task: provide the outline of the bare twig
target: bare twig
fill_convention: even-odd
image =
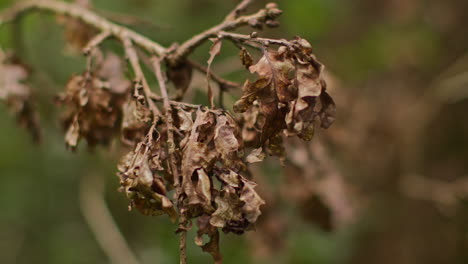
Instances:
[[[138,56],[130,38],[125,37],[127,36],[122,36],[122,41],[124,45],[125,51],[126,54],[135,73],[137,83],[141,83],[143,87],[143,90],[145,94],[146,100],[150,109],[153,113],[153,119],[160,115],[160,111],[154,103],[152,99],[153,92],[152,92],[148,83],[144,75],[143,71],[139,62]]]
[[[92,232],[95,236],[98,243],[111,261],[111,263],[122,264],[138,264],[139,262],[134,254],[129,247],[114,221],[112,216],[107,207],[104,198],[104,180],[102,176],[98,175],[88,175],[82,177],[80,191],[80,207],[83,215]]]
[[[203,106],[201,105],[193,104],[171,100],[169,101],[171,105],[180,107],[190,109],[196,109],[203,108]],[[159,96],[153,93],[150,97],[153,101],[157,102],[161,102],[165,101]]]
[[[83,53],[86,55],[90,53],[92,49],[96,48],[97,47],[105,40],[112,35],[109,32],[105,31],[102,32],[98,34],[88,42],[88,43],[83,49]]]
[[[222,31],[218,33],[218,36],[224,38],[242,42],[246,42],[257,43],[268,46],[268,45],[273,44],[285,46],[290,46],[291,44],[290,42],[286,40],[265,38],[253,37],[249,35],[246,35]]]
[[[180,264],[186,264],[187,262],[186,249],[186,245],[187,231],[184,230],[180,232],[180,242],[179,246],[180,256]]]

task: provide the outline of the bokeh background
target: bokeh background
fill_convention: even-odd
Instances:
[[[310,41],[318,57],[326,66],[330,93],[336,100],[338,112],[337,121],[330,129],[319,131],[310,146],[296,141],[289,148],[290,159],[283,168],[276,159],[269,159],[264,167],[252,167],[267,204],[255,231],[243,236],[221,235],[221,249],[226,263],[381,263],[417,264],[468,263],[468,41],[467,26],[468,0],[278,0],[278,4],[284,12],[280,29],[263,31],[260,35],[290,38],[299,35]],[[62,28],[53,16],[35,13],[27,16],[18,24],[0,28],[0,42],[3,48],[16,50],[20,56],[33,70],[31,81],[41,114],[43,141],[36,146],[26,131],[16,126],[14,119],[2,104],[0,111],[0,263],[178,263],[178,238],[174,233],[176,226],[166,217],[144,217],[135,211],[127,212],[127,199],[119,192],[115,166],[121,151],[118,144],[90,151],[83,145],[76,154],[66,151],[58,118],[60,112],[52,103],[53,96],[63,88],[70,74],[85,70],[85,61],[65,44]],[[180,42],[222,20],[236,2],[230,0],[92,0],[93,7],[101,14],[135,29],[165,45]],[[227,43],[213,65],[215,71],[232,80],[240,81],[244,78],[235,48]],[[194,230],[189,234],[188,263],[211,263],[212,259],[193,244]],[[204,103],[203,77],[197,76],[188,98]],[[200,62],[206,62],[208,46],[204,45],[192,56]],[[0,0],[0,10],[17,1]],[[106,43],[106,48],[122,53],[116,44]],[[266,1],[258,0],[251,10],[265,5]],[[226,99],[230,103],[240,94],[235,92]]]

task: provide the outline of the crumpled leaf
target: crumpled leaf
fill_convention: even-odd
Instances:
[[[215,202],[217,207],[210,220],[210,224],[217,227],[224,228],[224,230],[228,232],[231,231],[235,233],[243,233],[244,229],[248,226],[247,220],[243,218],[242,212],[242,208],[243,204],[234,188],[230,186],[228,186],[221,191],[220,195],[215,198]]]
[[[144,105],[140,102],[134,98],[129,98],[122,107],[122,120],[121,129],[122,133],[121,137],[123,142],[132,145],[142,140],[145,136],[149,127],[151,120],[151,111]]]
[[[226,232],[242,233],[254,223],[249,221],[257,218],[251,217],[253,208],[258,208],[255,199],[249,199],[246,191],[244,201],[241,201],[242,192],[245,185],[240,174],[246,168],[243,159],[243,144],[240,131],[237,124],[233,118],[225,112],[217,110],[206,110],[199,109],[187,140],[184,140],[182,160],[181,164],[182,170],[182,187],[184,195],[181,212],[191,218],[203,215],[211,215],[210,224],[222,228]],[[215,189],[213,183],[214,178],[221,181],[224,187],[220,190]],[[254,183],[248,182],[249,186]],[[242,207],[248,203],[244,209]]]
[[[326,92],[322,92],[320,96],[322,107],[320,111],[321,126],[324,128],[328,128],[332,125],[335,120],[336,112],[336,106],[331,96]]]
[[[200,180],[198,170],[205,170],[201,173],[202,177],[206,175],[206,171],[210,171],[211,168],[216,158],[217,154],[208,147],[209,142],[211,141],[213,137],[209,131],[212,130],[215,123],[214,114],[208,111],[204,113],[200,109],[197,113],[197,117],[192,127],[189,138],[183,149],[183,153],[181,165],[182,177],[182,188],[187,198],[185,210],[189,216],[196,216],[205,211],[209,213],[214,210],[211,205],[211,199],[209,199],[200,192],[204,188],[197,188],[197,185]]]
[[[217,122],[214,137],[214,142],[217,152],[221,155],[221,159],[226,167],[236,170],[241,170],[245,167],[242,163],[239,158],[243,153],[238,151],[241,148],[240,135],[239,131],[235,122],[232,118],[226,115],[218,115]]]
[[[258,220],[256,219],[261,215],[260,206],[266,203],[258,194],[254,189],[257,184],[242,177],[243,186],[240,197],[240,201],[244,202],[242,210],[245,215],[245,217],[250,223],[254,223]]]
[[[211,254],[215,261],[215,264],[219,264],[222,263],[222,257],[219,248],[219,234],[218,229],[210,224],[210,216],[206,215],[198,217],[197,224],[198,228],[197,235],[195,238],[195,243],[202,248],[203,251]],[[203,238],[202,240],[203,235],[207,235],[211,239],[205,244],[203,244]]]
[[[311,140],[315,130],[316,123],[320,123],[323,128],[329,128],[335,119],[336,109],[333,100],[326,91],[326,84],[322,76],[324,67],[314,56],[310,45],[305,39],[297,38],[289,42],[289,47],[281,46],[276,50],[265,50],[263,56],[254,64],[249,67],[250,72],[258,77],[256,81],[252,82],[248,80],[244,84],[242,97],[234,104],[234,112],[243,113],[243,137],[246,142],[251,142],[255,148],[264,147],[268,153],[275,153],[284,157],[284,152],[280,142],[280,135],[284,133],[290,136],[296,135],[304,140]],[[241,57],[244,62],[246,55],[241,51]]]
[[[250,228],[251,224],[255,223],[259,215],[261,215],[260,206],[265,203],[254,189],[256,185],[254,182],[250,181],[233,171],[229,171],[221,174],[218,178],[226,185],[215,199],[217,210],[213,213],[210,222],[213,226],[222,227],[224,232],[231,232],[241,234]]]
[[[154,157],[162,156],[156,153],[161,150],[158,146],[159,138],[152,142],[152,136],[147,135],[146,144],[139,143],[134,150],[128,153],[121,161],[118,167],[120,180],[122,188],[121,189],[131,201],[131,206],[137,208],[143,215],[157,215],[166,214],[174,221],[177,219],[178,215],[171,200],[167,196],[166,185],[163,178],[157,173],[163,169],[159,160]]]
[[[228,170],[230,171],[220,173],[219,176],[220,180],[224,183],[232,187],[237,188],[240,186],[240,182],[241,182],[239,178],[239,174],[231,170]]]

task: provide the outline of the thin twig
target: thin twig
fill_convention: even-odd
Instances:
[[[180,107],[185,108],[192,109],[196,109],[203,108],[203,106],[201,105],[193,104],[171,100],[169,101],[171,105]],[[153,93],[150,97],[153,101],[158,102],[163,102],[163,98]]]
[[[233,40],[238,41],[245,42],[258,43],[267,46],[271,44],[273,44],[285,46],[291,46],[291,42],[283,39],[275,39],[265,38],[253,37],[249,35],[245,35],[241,34],[222,31],[218,33],[218,36],[224,38]]]
[[[127,36],[122,36],[122,40],[125,50],[125,52],[135,73],[136,78],[136,82],[142,84],[145,95],[146,100],[150,109],[153,113],[153,118],[156,119],[156,117],[160,115],[160,111],[154,103],[152,99],[152,92],[148,83],[145,77],[139,61],[138,56],[130,38],[125,37]]]
[[[152,60],[153,64],[153,68],[158,81],[165,110],[166,118],[167,129],[167,133],[168,139],[167,138],[168,149],[172,171],[174,179],[174,184],[177,188],[180,185],[176,162],[174,155],[175,150],[174,135],[174,130],[172,113],[172,109],[167,90],[166,85],[161,68],[161,62],[159,58],[154,57]]]
[[[185,264],[187,263],[186,246],[187,231],[186,230],[182,230],[180,233],[180,238],[179,242],[180,242],[179,246],[180,256],[180,264]]]
[[[138,264],[139,262],[122,235],[106,205],[104,198],[104,178],[100,175],[88,175],[82,177],[80,189],[80,207],[86,222],[95,236],[97,241],[112,263],[119,264]]]
[[[104,41],[109,37],[112,35],[109,33],[110,32],[104,31],[98,34],[89,41],[87,45],[83,48],[83,53],[86,55],[90,53],[92,49],[96,48],[97,47]]]

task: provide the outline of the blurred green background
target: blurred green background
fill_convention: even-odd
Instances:
[[[468,175],[468,40],[466,16],[468,12],[467,0],[278,0],[279,7],[284,11],[279,29],[262,31],[261,36],[292,38],[298,34],[310,41],[318,57],[327,67],[330,90],[338,104],[338,122],[328,130],[318,132],[316,140],[328,152],[328,160],[335,172],[353,190],[345,198],[354,208],[353,219],[336,225],[330,230],[300,213],[304,204],[283,198],[262,217],[275,217],[278,211],[286,228],[276,239],[283,241],[279,247],[267,250],[268,254],[258,254],[262,246],[268,248],[268,243],[259,243],[254,232],[244,236],[221,234],[221,250],[226,263],[458,263],[468,263],[468,215],[466,199],[468,190],[465,180]],[[4,106],[0,105],[0,263],[113,263],[84,218],[80,190],[81,183],[94,176],[94,185],[105,184],[104,198],[116,224],[140,263],[178,263],[178,239],[174,232],[176,226],[166,217],[144,217],[135,211],[127,212],[127,201],[123,194],[117,192],[119,185],[115,172],[120,150],[115,146],[88,151],[83,145],[76,154],[66,151],[63,141],[63,134],[57,119],[60,111],[51,105],[53,96],[63,88],[70,74],[85,70],[85,60],[66,47],[61,27],[53,16],[35,13],[26,16],[18,26],[6,25],[0,29],[0,42],[3,48],[17,51],[22,60],[33,68],[32,84],[41,114],[43,142],[35,146],[26,131],[16,126],[14,119]],[[139,22],[128,26],[166,46],[174,42],[180,42],[222,20],[237,2],[228,0],[92,0],[93,7],[104,15],[119,20],[121,14],[137,18]],[[235,48],[226,43],[224,53],[216,59],[214,68],[230,80],[242,81]],[[272,158],[266,165],[264,182],[273,190],[288,181],[287,172]],[[188,244],[188,263],[212,263],[211,257],[193,244],[193,229]],[[193,57],[203,63],[208,58],[208,44],[197,50]],[[0,0],[0,10],[17,1]],[[334,206],[324,202],[328,214],[335,215]],[[250,10],[264,6],[268,2],[258,0]],[[106,47],[119,52],[118,46],[107,42]],[[330,189],[327,197],[339,194]],[[20,37],[11,33],[21,29]],[[197,100],[197,91],[191,95]]]

